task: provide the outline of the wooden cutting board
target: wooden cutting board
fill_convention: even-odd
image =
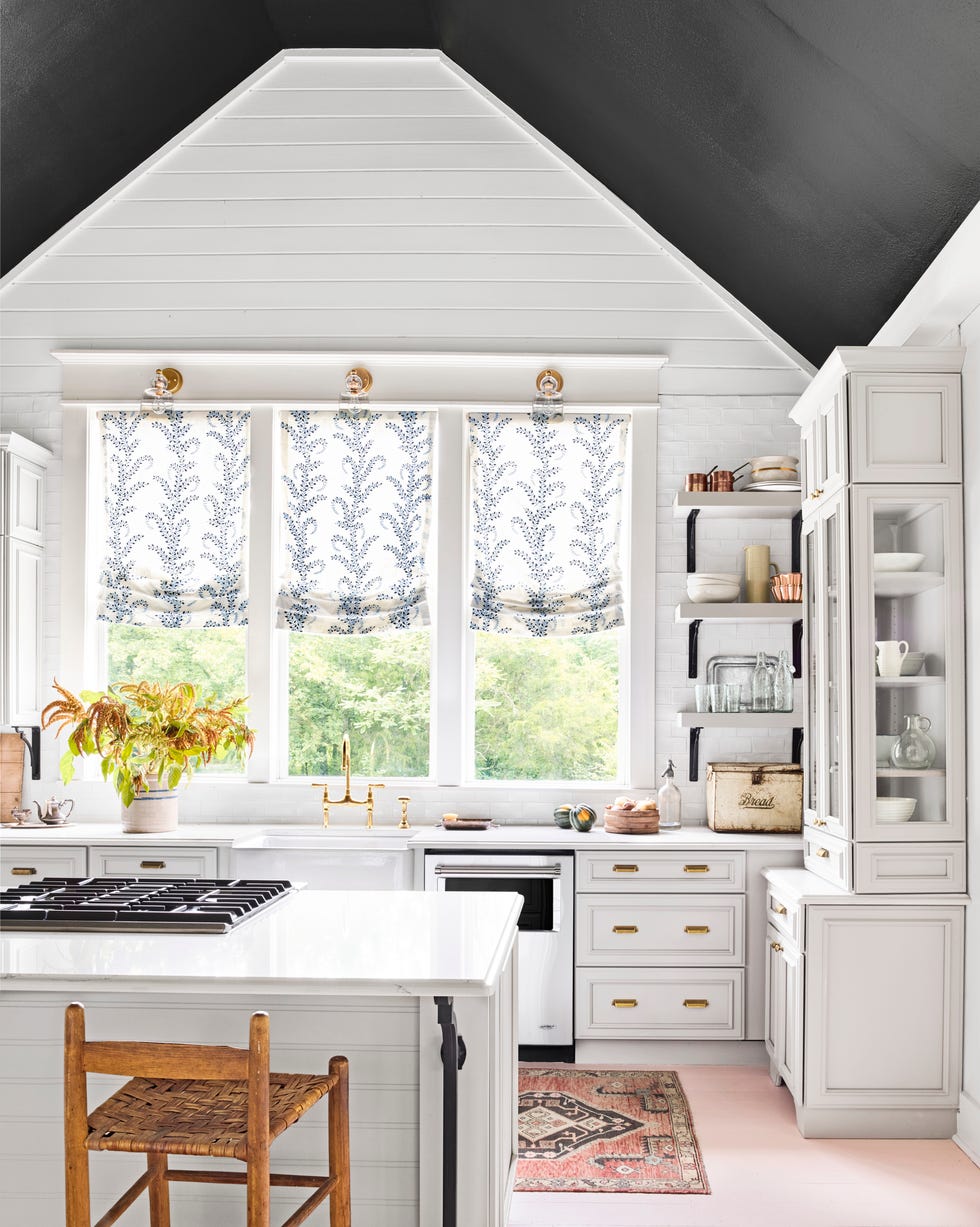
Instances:
[[[0,738],[0,820],[5,823],[11,822],[11,810],[21,806],[26,746],[17,733],[1,733]]]

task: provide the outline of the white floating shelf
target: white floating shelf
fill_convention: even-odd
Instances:
[[[890,767],[878,767],[875,774],[880,778],[906,778],[927,777],[934,778],[946,776],[946,770],[941,768],[919,769],[902,769]]]
[[[678,713],[678,725],[683,728],[699,727],[704,728],[742,728],[749,729],[802,727],[804,717],[802,713],[784,712],[703,713],[699,712],[683,711]]]
[[[746,622],[769,623],[790,623],[801,620],[803,616],[802,602],[770,603],[718,603],[682,603],[675,607],[675,622],[682,623],[698,620],[727,623]]]
[[[876,597],[897,598],[915,595],[940,586],[945,582],[943,573],[921,572],[874,572],[874,593]]]
[[[875,686],[887,689],[896,688],[916,687],[932,685],[941,685],[945,683],[945,677],[941,675],[910,675],[912,676],[889,677],[875,677]]]
[[[691,510],[698,510],[702,516],[714,518],[791,518],[801,510],[801,492],[748,492],[714,493],[680,491],[675,494],[673,507],[674,517],[685,518]]]

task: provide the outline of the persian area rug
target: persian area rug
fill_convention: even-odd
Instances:
[[[676,1073],[586,1068],[569,1065],[556,1067],[521,1066],[519,1076],[518,1137],[520,1142],[515,1191],[706,1194],[710,1191],[685,1096]]]

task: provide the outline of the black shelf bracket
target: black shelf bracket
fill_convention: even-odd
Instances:
[[[41,776],[40,745],[40,726],[12,726],[26,745],[27,749],[31,772],[30,778],[34,781],[40,780]]]
[[[693,783],[698,781],[699,777],[699,752],[700,736],[703,729],[699,726],[692,726],[689,730],[689,781]]]
[[[792,730],[792,750],[791,761],[797,765],[802,765],[802,749],[804,737],[804,728],[795,726]]]
[[[457,1193],[458,1177],[458,1073],[463,1067],[466,1057],[466,1046],[458,1031],[453,998],[446,996],[436,996],[437,1017],[442,1033],[441,1057],[443,1068],[442,1175],[442,1227],[457,1227],[458,1217]]]
[[[803,621],[800,619],[793,622],[792,635],[792,660],[794,671],[794,675],[798,678],[802,677],[802,655]]]
[[[689,622],[688,639],[688,679],[696,679],[698,675],[698,644],[701,619],[697,618]]]
[[[802,509],[792,517],[791,526],[791,572],[801,572],[801,546],[802,524]]]
[[[687,569],[688,573],[696,572],[696,525],[700,510],[696,508],[689,511],[687,517]]]

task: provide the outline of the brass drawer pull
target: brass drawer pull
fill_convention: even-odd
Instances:
[[[776,914],[781,915],[787,915],[787,910],[786,906],[777,903],[773,903],[772,907],[772,911]]]
[[[140,861],[140,869],[162,869],[166,868],[166,861]]]
[[[812,499],[816,499],[822,496],[823,492],[822,488],[818,488],[811,492],[809,496]]]
[[[708,1007],[709,1003],[708,999],[685,999],[683,1003],[685,1008],[698,1009],[703,1009]]]
[[[683,871],[685,873],[708,873],[710,870],[708,865],[704,864],[695,864],[691,865],[685,865]]]
[[[815,851],[815,855],[820,858],[829,858],[830,854],[829,850],[825,848],[817,848]]]
[[[617,1008],[633,1008],[637,1007],[638,1003],[637,999],[612,999],[612,1005]]]
[[[639,871],[639,866],[634,864],[630,865],[624,864],[614,864],[612,867],[612,871],[618,873],[634,873]]]
[[[776,941],[771,941],[770,945],[772,950],[780,953],[783,949],[782,945]]]
[[[614,925],[612,929],[614,934],[638,934],[638,926],[634,925]]]
[[[38,871],[36,867],[13,867],[10,873],[14,876],[33,876],[37,875]]]
[[[711,928],[707,925],[686,925],[683,930],[687,934],[708,934]]]
[[[827,821],[819,818],[814,818],[813,826],[822,828],[827,826]]]

